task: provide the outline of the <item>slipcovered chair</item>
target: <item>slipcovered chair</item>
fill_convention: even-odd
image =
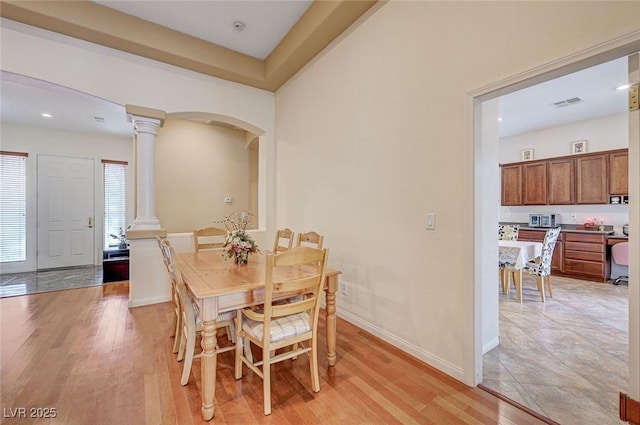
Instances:
[[[518,238],[519,230],[520,226],[516,224],[517,225],[498,225],[498,240],[517,240]]]
[[[547,230],[543,243],[542,252],[541,256],[534,262],[526,264],[524,270],[536,276],[537,276],[537,285],[540,292],[542,302],[545,302],[545,291],[544,284],[546,279],[549,291],[549,296],[553,297],[551,278],[551,264],[554,250],[561,228],[557,227]]]

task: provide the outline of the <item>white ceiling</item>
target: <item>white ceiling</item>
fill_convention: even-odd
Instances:
[[[311,1],[304,0],[282,1],[259,0],[245,1],[167,1],[145,0],[141,1],[102,1],[98,3],[170,28],[261,59],[269,54],[310,5]],[[615,87],[627,82],[626,57],[500,97],[500,136],[505,137],[542,128],[626,112],[627,108],[627,91],[615,91]],[[132,135],[132,125],[127,123],[123,107],[81,93],[42,82],[37,82],[2,72],[0,92],[0,113],[3,121],[86,132]],[[576,97],[584,101],[564,108],[555,108],[552,103]],[[235,21],[243,21],[247,27],[241,32],[236,31],[233,26]],[[46,120],[39,115],[47,111],[54,116]],[[94,117],[104,117],[104,123],[97,122]]]

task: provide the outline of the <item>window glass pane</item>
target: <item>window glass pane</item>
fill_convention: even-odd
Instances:
[[[26,261],[26,157],[7,154],[0,154],[0,262]]]
[[[119,243],[119,237],[122,232],[126,231],[125,178],[126,172],[126,165],[104,162],[104,247],[114,246],[117,247]]]

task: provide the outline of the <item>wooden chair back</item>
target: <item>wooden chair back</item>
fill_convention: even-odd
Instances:
[[[323,243],[323,236],[313,231],[310,232],[298,234],[297,240],[296,247],[304,246],[308,246],[313,247],[318,249],[322,249]]]
[[[291,359],[305,353],[309,355],[312,388],[316,393],[320,390],[317,352],[317,327],[320,304],[319,300],[325,278],[328,251],[304,246],[277,254],[267,254],[265,284],[265,302],[262,310],[257,311],[250,309],[239,310],[236,323],[237,332],[235,372],[236,379],[242,378],[242,365],[246,364],[250,369],[263,379],[264,415],[271,414],[271,365],[284,360]],[[262,349],[262,360],[255,362],[242,352],[243,341],[249,341]],[[281,297],[288,295],[305,294],[301,297],[289,297],[285,303],[281,303]],[[277,354],[276,349],[292,347],[286,351]]]
[[[194,249],[196,252],[202,250],[219,250],[223,248],[225,240],[227,236],[227,232],[225,229],[213,227],[208,227],[193,231]]]
[[[274,254],[290,250],[292,248],[294,239],[294,232],[288,228],[284,228],[286,229],[277,230],[274,242],[273,251]]]

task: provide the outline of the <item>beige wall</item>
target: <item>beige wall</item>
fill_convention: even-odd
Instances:
[[[170,233],[190,232],[195,229],[210,226],[222,226],[212,223],[234,212],[249,211],[256,214],[257,193],[251,189],[257,175],[257,151],[246,149],[245,131],[181,120],[168,119],[163,128],[159,129],[156,145],[156,213],[164,228]],[[224,197],[232,197],[232,204],[225,204]]]
[[[468,126],[472,112],[470,92],[640,28],[640,2],[420,2],[390,1],[276,92],[277,164],[277,225],[299,230],[313,229],[324,234],[332,266],[343,270],[342,281],[348,294],[339,298],[339,314],[459,379],[473,383],[469,344],[474,314],[474,236],[473,137]],[[436,213],[437,231],[425,231],[426,213]],[[497,221],[498,199],[490,201]]]

